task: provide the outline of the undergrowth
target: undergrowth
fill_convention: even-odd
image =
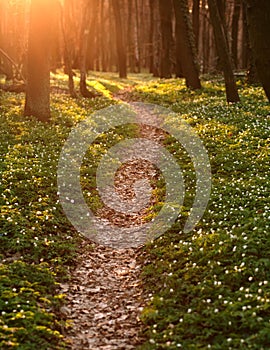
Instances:
[[[1,123],[0,138],[1,177],[0,188],[0,204],[1,208],[0,223],[0,260],[0,349],[36,350],[61,349],[67,348],[62,332],[68,325],[65,318],[61,313],[61,307],[64,302],[64,295],[59,294],[59,283],[66,280],[80,252],[79,245],[82,239],[69,222],[66,217],[59,202],[57,191],[57,168],[60,151],[72,128],[79,122],[95,111],[115,103],[111,98],[111,91],[95,99],[74,99],[62,94],[52,94],[51,119],[49,123],[42,123],[31,117],[23,117],[24,94],[1,93],[0,97],[1,101],[0,114]],[[111,141],[127,137],[129,133],[133,133],[132,129],[120,130],[116,128],[102,138],[107,142],[92,146],[93,153],[98,146],[103,154]],[[58,78],[58,86],[64,83]],[[85,190],[91,190],[86,183]]]
[[[195,229],[188,233],[183,233],[182,229],[187,216],[186,208],[177,222],[167,233],[145,248],[149,256],[149,261],[143,272],[145,287],[151,298],[150,302],[143,312],[142,319],[145,325],[145,334],[149,340],[139,349],[253,349],[268,349],[270,342],[270,282],[269,197],[270,189],[268,176],[269,158],[269,105],[261,88],[238,83],[242,103],[228,105],[225,100],[224,89],[219,81],[203,81],[204,89],[196,92],[189,90],[178,80],[173,80],[151,82],[137,87],[134,95],[141,100],[164,105],[177,113],[174,118],[183,118],[191,125],[202,140],[208,152],[212,170],[212,192],[208,207],[202,219]],[[165,143],[184,169],[187,163],[182,158],[178,143],[172,138],[168,138]],[[195,185],[188,171],[185,175],[188,202],[191,208],[190,194],[194,192]]]
[[[1,105],[0,153],[1,161],[0,203],[1,207],[0,258],[0,349],[66,349],[62,331],[67,325],[60,311],[65,299],[58,291],[58,283],[65,280],[79,253],[78,248],[82,239],[67,220],[58,200],[56,178],[58,160],[61,149],[72,127],[94,111],[115,103],[112,99],[112,94],[131,85],[134,87],[133,97],[140,100],[165,106],[177,113],[173,118],[184,118],[194,129],[202,140],[208,152],[212,170],[212,192],[208,207],[201,221],[193,231],[185,234],[182,231],[194,198],[195,188],[195,178],[191,161],[173,137],[165,139],[165,145],[182,167],[186,185],[186,196],[182,214],[172,228],[164,235],[144,248],[149,258],[143,272],[144,286],[151,299],[141,315],[147,340],[140,349],[268,349],[270,342],[270,306],[269,209],[269,183],[267,177],[269,162],[269,107],[261,88],[246,86],[244,82],[238,82],[242,102],[231,106],[226,103],[224,90],[219,80],[205,80],[201,91],[189,91],[180,79],[158,80],[139,75],[130,77],[128,81],[116,79],[115,75],[93,74],[88,81],[88,86],[97,90],[102,95],[95,99],[72,99],[65,95],[52,94],[52,117],[50,123],[44,124],[31,117],[21,117],[25,97],[21,94],[1,93]],[[94,211],[102,205],[94,191],[96,186],[94,176],[98,160],[109,147],[123,138],[135,136],[137,129],[132,126],[126,129],[121,128],[111,131],[91,146],[81,172],[81,181],[85,196]],[[66,77],[56,73],[51,80],[60,87],[66,86]],[[164,187],[157,190],[164,193]],[[158,203],[156,210],[163,204]]]

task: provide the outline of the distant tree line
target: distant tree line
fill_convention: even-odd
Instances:
[[[91,0],[0,0],[0,73],[5,74],[7,80],[26,80],[37,87],[43,75],[48,77],[48,72],[62,68],[69,77],[69,91],[72,96],[76,95],[73,82],[74,70],[80,71],[80,93],[87,98],[93,95],[87,90],[86,79],[88,70],[103,71],[118,71],[121,78],[125,78],[130,71],[135,73],[147,71],[160,78],[181,77],[185,78],[187,86],[193,89],[201,89],[200,74],[224,72],[227,98],[228,102],[237,102],[239,99],[234,78],[236,72],[246,73],[248,83],[261,82],[270,99],[270,1],[264,0]]]

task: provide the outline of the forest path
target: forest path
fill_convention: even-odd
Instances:
[[[144,302],[140,278],[141,266],[138,260],[140,253],[140,249],[135,249],[115,250],[111,248],[84,242],[78,264],[72,274],[71,279],[68,284],[62,286],[62,291],[67,295],[67,303],[66,308],[68,312],[68,319],[72,320],[72,328],[70,328],[67,335],[67,339],[70,343],[71,350],[98,349],[108,350],[133,349],[143,340],[139,337],[141,326],[139,318]]]
[[[66,310],[68,317],[73,323],[66,336],[72,350],[100,349],[107,350],[135,349],[143,340],[139,335],[142,329],[142,325],[139,316],[147,300],[147,296],[143,294],[142,282],[140,278],[144,257],[142,258],[142,248],[116,250],[84,241],[78,263],[71,276],[71,280],[67,284],[61,285],[61,292],[65,293],[67,298]],[[138,173],[148,174],[150,178],[154,176],[153,168],[148,172],[144,165],[137,162],[129,163],[127,168],[117,181],[127,181],[127,185],[123,186],[123,196],[130,196],[130,190],[126,191]],[[153,128],[143,125],[139,136],[162,141],[163,135]],[[119,101],[129,102],[130,89],[126,89],[113,97]],[[114,222],[119,224],[119,218],[114,217],[111,211],[104,209],[102,215]],[[142,219],[139,215],[128,224],[139,224]],[[137,111],[144,114],[144,118],[151,118],[142,107]],[[120,226],[126,224],[120,219]]]

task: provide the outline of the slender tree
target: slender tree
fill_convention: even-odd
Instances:
[[[242,30],[241,45],[241,66],[246,69],[248,65],[249,47],[250,46],[249,41],[248,28],[247,24],[246,3],[242,0],[241,1],[241,24]]]
[[[86,79],[87,75],[87,68],[86,63],[87,59],[88,39],[90,31],[90,26],[92,30],[93,28],[91,24],[91,27],[89,23],[90,15],[90,8],[91,0],[85,0],[83,8],[83,12],[81,25],[80,44],[80,92],[83,97],[88,97],[86,98],[94,97],[94,94],[87,89]]]
[[[238,68],[238,43],[239,27],[239,23],[241,7],[241,0],[234,0],[234,4],[232,22],[232,55],[234,62],[235,69],[236,68]]]
[[[85,57],[85,69],[86,71],[91,70],[95,70],[95,61],[97,57],[97,51],[99,31],[98,24],[99,7],[100,3],[98,0],[89,0],[88,3],[88,9],[87,7],[88,14],[88,18],[87,23],[85,23],[86,32],[85,35],[85,44],[86,48]],[[84,11],[84,14],[86,14],[86,11]]]
[[[200,0],[193,0],[192,9],[192,21],[193,29],[195,37],[196,49],[198,49],[199,36],[200,24]]]
[[[71,96],[72,97],[76,97],[76,95],[73,77],[74,74],[72,70],[72,46],[73,46],[71,42],[72,40],[70,33],[70,28],[72,28],[71,8],[71,4],[72,0],[65,0],[64,3],[63,7],[61,7],[61,25],[63,41],[64,61],[64,70],[67,75],[68,75],[69,81],[68,79],[69,92]]]
[[[139,7],[138,0],[135,0],[135,28],[134,26],[135,34],[135,63],[137,67],[137,72],[140,73],[141,69],[141,57],[140,36],[140,32]]]
[[[116,32],[117,53],[118,55],[119,75],[120,78],[126,78],[127,76],[127,65],[126,50],[124,42],[123,28],[122,24],[122,20],[120,11],[120,7],[119,0],[112,0],[112,3],[115,20]]]
[[[101,59],[102,71],[106,71],[105,72],[108,70],[107,63],[108,65],[107,53],[106,40],[105,36],[107,19],[106,20],[105,12],[106,10],[104,5],[104,1],[101,1],[100,15],[101,19],[100,34],[100,44],[101,46],[100,51]]]
[[[243,63],[242,63],[244,68],[247,69],[247,83],[250,84],[256,84],[260,83],[255,65],[255,63],[253,53],[251,48],[248,30],[247,19],[247,4],[246,2],[242,0],[242,22],[243,28],[242,57]]]
[[[149,22],[150,20],[149,37],[149,69],[150,73],[153,73],[154,71],[154,0],[149,0],[149,7],[150,15]]]
[[[227,43],[224,26],[223,25],[223,20],[221,19],[219,10],[217,4],[217,0],[208,0],[209,9],[210,13],[210,18],[213,26],[215,38],[216,45],[218,54],[224,75],[226,91],[227,102],[236,102],[240,101],[233,72],[231,59]]]
[[[201,87],[197,63],[196,51],[193,31],[188,9],[188,4],[187,0],[173,0],[174,7],[176,20],[176,59],[179,65],[181,64],[182,71],[184,76],[186,80],[186,85],[193,89],[200,89]]]
[[[161,41],[160,64],[160,71],[159,73],[161,78],[171,78],[171,51],[173,39],[172,38],[172,4],[171,0],[159,0],[159,13],[160,17],[161,37]]]
[[[24,115],[32,115],[43,121],[48,121],[50,117],[50,57],[52,45],[51,44],[51,36],[54,23],[54,13],[50,10],[52,9],[56,0],[31,0],[30,17],[30,23],[28,44],[27,65],[27,75],[26,98]]]
[[[134,73],[135,71],[135,54],[134,50],[135,46],[134,35],[134,7],[133,0],[127,0],[127,8],[128,12],[127,21],[127,31],[128,51],[128,63],[130,71]]]
[[[258,75],[264,89],[267,97],[270,102],[270,34],[270,0],[261,0],[258,5],[258,1],[252,0],[245,0],[247,7],[247,13],[248,27],[251,47]]]
[[[158,1],[160,0],[154,0],[152,4],[152,12],[153,10],[152,18],[153,24],[152,22],[153,28],[153,46],[152,44],[153,52],[153,70],[152,72],[154,77],[158,77],[159,75],[159,63],[160,59],[161,43],[161,38],[160,21],[159,10]]]
[[[209,66],[209,61],[210,41],[210,30],[211,28],[209,24],[208,13],[207,9],[206,8],[206,0],[202,0],[201,5],[201,12],[200,10],[201,17],[201,21],[200,26],[201,30],[200,35],[199,50],[199,54],[201,58],[202,64],[202,72],[204,73],[208,72]]]

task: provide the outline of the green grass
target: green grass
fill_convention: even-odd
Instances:
[[[101,93],[98,99],[71,98],[66,95],[52,94],[52,120],[46,125],[30,117],[22,117],[24,98],[23,94],[0,93],[0,116],[1,121],[0,138],[1,177],[0,186],[1,197],[0,234],[0,349],[64,349],[63,330],[67,325],[59,310],[64,301],[64,296],[58,293],[58,283],[68,278],[69,266],[75,265],[81,238],[67,220],[58,201],[56,178],[58,160],[61,149],[72,127],[95,111],[115,103],[112,99],[113,94],[131,85],[135,88],[133,94],[137,99],[169,107],[190,124],[201,138],[209,154],[213,177],[211,197],[207,209],[197,228],[185,235],[182,230],[194,198],[194,171],[190,160],[173,137],[168,137],[165,142],[167,148],[181,164],[186,184],[186,195],[182,215],[169,232],[144,248],[148,256],[148,262],[143,271],[145,293],[151,294],[151,300],[143,312],[144,332],[147,340],[140,349],[268,349],[270,342],[270,297],[269,184],[268,176],[269,156],[269,106],[260,87],[249,87],[242,81],[238,82],[242,104],[230,105],[226,103],[223,84],[220,79],[203,80],[203,90],[195,92],[187,89],[180,79],[158,80],[145,75],[130,75],[128,80],[118,79],[115,73],[91,73],[87,84]],[[109,147],[124,138],[135,136],[138,130],[131,125],[128,129],[117,128],[102,136],[89,149],[81,170],[81,183],[89,206],[94,210],[98,209],[102,204],[97,195],[87,196],[88,191],[92,193],[96,185],[94,175],[99,160]],[[52,84],[61,88],[66,88],[66,77],[59,73],[52,75]],[[164,182],[158,180],[157,198],[162,198]],[[163,203],[158,203],[154,209],[159,210]],[[78,77],[74,80],[78,87]]]

